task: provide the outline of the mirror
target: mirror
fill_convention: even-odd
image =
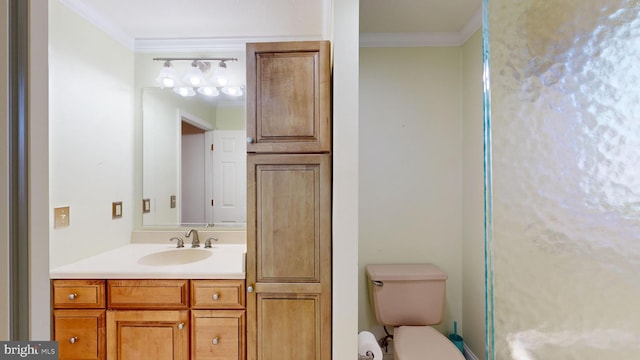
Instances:
[[[142,158],[143,198],[143,226],[185,226],[196,227],[225,226],[244,227],[246,223],[246,153],[245,104],[244,97],[233,99],[219,97],[211,98],[200,96],[183,97],[168,89],[146,87],[142,91],[142,132],[143,154]]]

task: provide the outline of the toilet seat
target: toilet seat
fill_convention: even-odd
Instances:
[[[395,360],[464,360],[465,358],[455,345],[447,338],[439,332],[433,328],[428,326],[402,326],[394,329],[394,350]]]

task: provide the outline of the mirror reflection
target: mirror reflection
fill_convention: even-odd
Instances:
[[[244,97],[233,99],[209,98],[198,96],[183,97],[167,88],[144,88],[142,96],[143,170],[143,226],[244,226],[246,222],[246,155],[245,108]]]

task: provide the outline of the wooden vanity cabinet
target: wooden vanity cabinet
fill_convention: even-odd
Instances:
[[[218,280],[152,279],[148,280],[52,280],[53,294],[53,338],[59,342],[60,359],[98,359],[102,360],[155,359],[185,360],[192,359],[246,360],[245,280]]]
[[[247,153],[318,153],[331,151],[331,102],[330,43],[326,41],[304,41],[296,42],[247,43]]]
[[[58,351],[60,360],[73,359],[97,359],[102,360],[106,359],[105,314],[105,299],[104,295],[105,285],[104,280],[53,280],[52,285],[53,315],[53,340],[58,341],[59,346]]]

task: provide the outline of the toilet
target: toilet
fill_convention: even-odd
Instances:
[[[430,326],[442,322],[445,304],[445,286],[447,275],[443,271],[433,264],[385,264],[383,265],[366,265],[366,271],[368,279],[370,301],[375,313],[376,320],[382,325],[394,327],[394,360],[464,360],[464,356],[449,339]]]

